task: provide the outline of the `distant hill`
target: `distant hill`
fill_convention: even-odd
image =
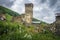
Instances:
[[[41,21],[35,18],[33,18],[32,21]]]
[[[12,16],[18,16],[19,14],[18,13],[11,10],[2,6],[0,6],[0,13],[3,13],[8,14]]]

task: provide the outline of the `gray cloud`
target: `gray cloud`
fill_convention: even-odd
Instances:
[[[49,5],[50,7],[54,6],[57,2],[57,0],[49,0]]]
[[[0,0],[0,5],[7,6],[7,7],[11,7],[13,4],[15,0]]]
[[[56,8],[55,12],[60,12],[60,0],[58,0],[56,4],[55,5],[55,10]]]
[[[45,3],[47,1],[45,0],[41,0],[41,3]]]

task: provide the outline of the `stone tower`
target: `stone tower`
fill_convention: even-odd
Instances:
[[[32,23],[33,13],[33,4],[32,3],[28,3],[26,4],[25,5],[25,23],[27,24],[31,24]]]
[[[56,34],[60,35],[60,13],[55,14],[57,15],[56,18]]]

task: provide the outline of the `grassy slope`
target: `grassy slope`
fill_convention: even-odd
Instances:
[[[0,6],[0,13],[4,13],[8,14],[12,16],[18,16],[19,14],[18,13],[11,10],[7,8]]]
[[[23,25],[19,25],[15,23],[7,22],[0,21],[0,40],[60,40],[60,36],[56,36],[51,32],[47,30],[45,32],[39,33],[33,33],[30,31],[27,30],[35,30],[31,28],[34,28],[32,26],[29,28],[28,28]]]

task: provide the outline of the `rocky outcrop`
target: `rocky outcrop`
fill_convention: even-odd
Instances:
[[[5,14],[0,14],[0,20],[4,21],[5,19],[6,21],[6,17]]]

